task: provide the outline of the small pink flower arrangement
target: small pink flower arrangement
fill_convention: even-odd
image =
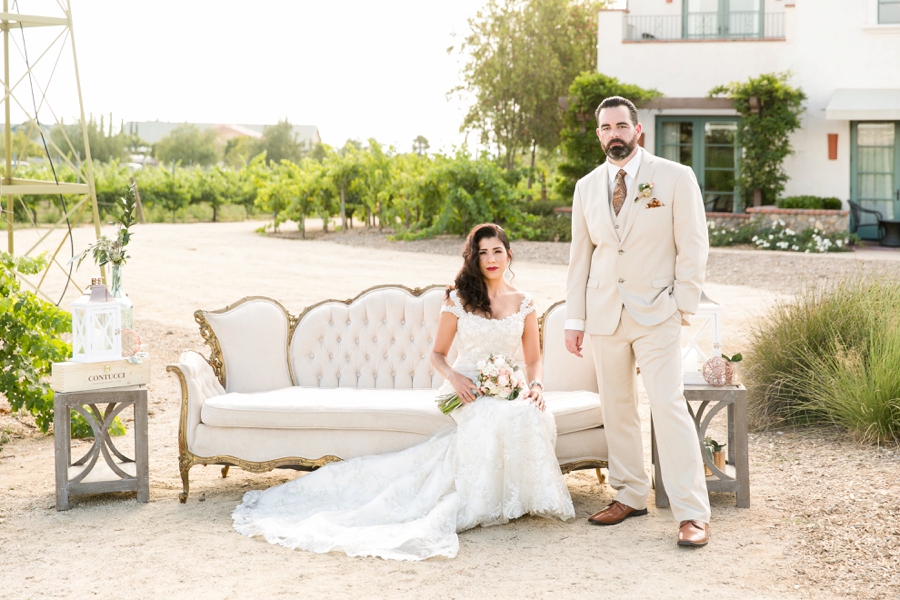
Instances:
[[[486,360],[479,361],[476,365],[477,369],[475,380],[477,396],[491,396],[505,400],[515,400],[525,388],[523,381],[515,375],[519,368],[515,361],[500,355],[491,354]],[[443,414],[449,414],[462,404],[458,395],[455,393],[439,396],[437,400],[438,406]]]

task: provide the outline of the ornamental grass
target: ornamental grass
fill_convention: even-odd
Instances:
[[[747,357],[746,381],[751,422],[757,428],[814,425],[835,425],[846,430],[861,441],[880,444],[900,442],[900,283],[884,277],[855,278],[830,287],[807,288],[791,300],[777,304],[751,335],[751,349]]]

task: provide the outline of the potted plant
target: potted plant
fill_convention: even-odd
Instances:
[[[717,469],[724,472],[726,467],[726,458],[724,448],[727,444],[720,444],[715,440],[708,436],[705,439],[705,444],[708,455],[711,459]]]
[[[723,354],[722,358],[729,362],[732,368],[730,376],[726,381],[726,385],[732,385],[737,386],[741,385],[741,381],[740,364],[742,360],[742,353],[737,353],[730,357]]]

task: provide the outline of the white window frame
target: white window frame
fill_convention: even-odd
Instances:
[[[867,23],[863,30],[872,32],[893,33],[900,32],[900,23],[893,23],[883,24],[879,23],[879,0],[868,0],[867,5]]]

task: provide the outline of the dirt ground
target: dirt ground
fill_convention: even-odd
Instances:
[[[775,431],[750,434],[751,509],[735,509],[732,494],[714,494],[710,546],[697,550],[681,550],[674,544],[676,528],[669,509],[656,509],[650,496],[650,516],[605,529],[591,526],[584,519],[610,502],[614,492],[587,470],[566,476],[579,519],[569,523],[526,517],[507,525],[463,532],[458,558],[404,563],[293,551],[233,533],[230,514],[245,491],[278,484],[303,474],[283,470],[257,475],[234,469],[224,481],[216,467],[195,467],[191,473],[191,497],[185,506],[176,501],[181,486],[177,465],[177,422],[181,392],[165,369],[185,348],[205,352],[191,314],[198,308],[216,309],[250,294],[277,298],[295,315],[306,305],[328,298],[347,299],[376,284],[397,283],[411,287],[450,282],[459,265],[457,239],[401,244],[357,232],[305,241],[261,236],[253,232],[259,223],[247,223],[143,226],[136,228],[123,284],[135,304],[135,324],[153,358],[150,391],[150,504],[137,505],[133,493],[75,497],[68,512],[55,511],[53,435],[39,434],[28,416],[9,414],[9,404],[0,402],[0,597],[217,598],[317,596],[328,598],[650,598],[900,598],[897,570],[900,549],[900,450],[857,445],[834,431]],[[802,256],[760,251],[713,250],[705,292],[723,305],[725,352],[743,351],[747,334],[780,294],[792,293],[801,278],[838,277],[845,271],[897,269],[899,253],[865,251],[843,256]],[[516,286],[533,293],[542,308],[564,297],[566,244],[514,243]],[[76,250],[87,246],[92,231],[75,231]],[[22,230],[16,237],[17,246],[29,246],[36,233]],[[47,293],[56,300],[62,291],[61,281],[53,281]],[[642,397],[645,437],[649,441],[649,411]],[[85,283],[93,275],[86,262],[76,279]],[[73,453],[85,452],[90,442],[75,441]],[[62,305],[67,306],[78,294],[71,286]]]

